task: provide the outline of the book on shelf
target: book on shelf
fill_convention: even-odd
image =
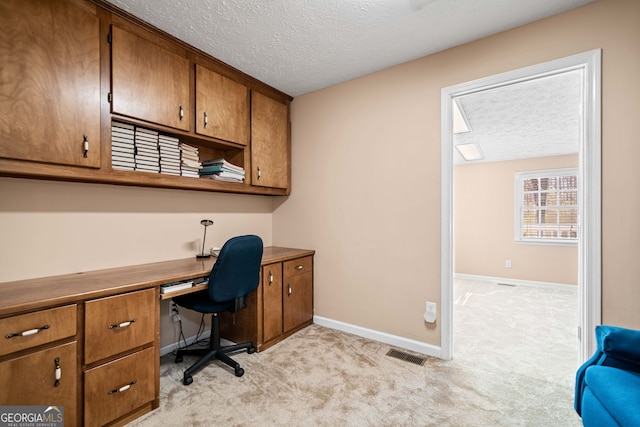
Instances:
[[[128,166],[135,167],[135,161],[132,159],[123,158],[117,157],[113,157],[112,160],[112,165],[124,166]]]
[[[112,166],[129,167],[134,168],[136,163],[132,160],[128,159],[114,158],[112,161]]]
[[[226,159],[222,158],[216,158],[218,159],[204,160],[202,162],[203,166],[208,166],[206,167],[213,166],[211,167],[216,166],[224,167],[228,169],[240,171],[244,172],[244,168],[241,167],[233,164],[227,161]]]
[[[131,154],[132,156],[135,151],[133,148],[133,145],[129,146],[116,144],[111,143],[111,151],[117,151],[118,153],[122,153]]]
[[[200,169],[200,173],[204,175],[209,174],[215,174],[223,172],[233,173],[239,175],[244,176],[245,174],[244,170],[240,170],[229,168],[223,165],[213,165],[209,166],[204,166]]]
[[[113,133],[112,136],[112,142],[117,142],[125,144],[132,145],[134,144],[134,140],[133,138],[129,138],[125,136],[121,136],[118,134]]]
[[[181,161],[183,166],[188,166],[195,169],[195,170],[199,170],[201,168],[201,164],[198,162],[193,161],[188,159],[184,159],[183,157],[182,161]]]
[[[136,156],[135,158],[136,164],[138,164],[157,167],[159,168],[160,164],[157,158],[151,158],[144,156]]]
[[[117,170],[126,171],[135,171],[135,168],[132,166],[121,166],[116,164],[112,164],[112,168]]]
[[[181,176],[180,175],[180,170],[178,169],[177,171],[173,171],[160,168],[160,173],[167,175]]]
[[[200,177],[205,178],[216,180],[232,182],[243,182],[245,178],[240,178],[236,176],[232,177],[218,174],[213,174],[209,175],[204,175]]]
[[[181,176],[186,177],[199,178],[199,175],[197,171],[193,171],[182,169],[181,172]]]

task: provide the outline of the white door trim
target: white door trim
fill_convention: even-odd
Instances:
[[[583,92],[585,103],[583,107],[582,137],[579,146],[579,232],[581,237],[578,244],[579,264],[579,321],[577,333],[580,339],[578,354],[579,363],[586,361],[596,349],[594,332],[595,326],[601,324],[601,49],[591,51],[441,89],[441,320],[441,358],[448,360],[452,358],[453,333],[453,299],[452,292],[453,270],[453,151],[452,100],[459,96],[568,71],[580,69],[584,70]]]

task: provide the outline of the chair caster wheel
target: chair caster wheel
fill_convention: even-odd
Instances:
[[[252,347],[248,349],[247,352],[249,354],[255,353],[256,349],[253,347]]]
[[[244,372],[244,369],[240,367],[236,367],[238,368],[235,368],[235,375],[236,377],[240,377],[243,376]]]
[[[185,375],[183,379],[183,384],[186,385],[190,385],[193,381],[193,380],[192,376],[188,375]]]
[[[175,358],[175,363],[181,363],[183,360],[183,356],[181,355],[177,355]]]

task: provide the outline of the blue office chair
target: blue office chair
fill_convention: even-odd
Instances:
[[[258,288],[259,280],[259,275],[263,251],[263,243],[260,237],[253,235],[233,237],[224,244],[210,274],[209,279],[208,289],[200,292],[174,297],[173,301],[180,306],[196,311],[212,315],[210,344],[208,349],[184,349],[177,352],[175,363],[181,363],[184,355],[198,355],[202,357],[184,372],[183,385],[190,385],[193,381],[192,375],[214,359],[221,361],[234,369],[235,375],[239,377],[245,373],[238,363],[226,354],[245,349],[250,354],[256,351],[251,342],[221,347],[218,314],[224,312],[237,312],[246,307],[247,296]]]

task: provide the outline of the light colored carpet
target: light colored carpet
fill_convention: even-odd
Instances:
[[[195,375],[193,384],[185,386],[181,384],[182,372],[194,359],[186,357],[182,364],[175,364],[172,356],[161,358],[160,408],[132,422],[129,426],[249,426],[490,426],[581,426],[580,420],[572,408],[573,382],[577,361],[574,333],[577,298],[574,291],[502,286],[493,283],[458,281],[455,287],[454,328],[455,332],[454,361],[444,361],[431,358],[422,366],[387,356],[388,345],[316,325],[308,327],[268,350],[250,355],[241,352],[233,357],[245,368],[245,376],[238,378],[215,362]]]

